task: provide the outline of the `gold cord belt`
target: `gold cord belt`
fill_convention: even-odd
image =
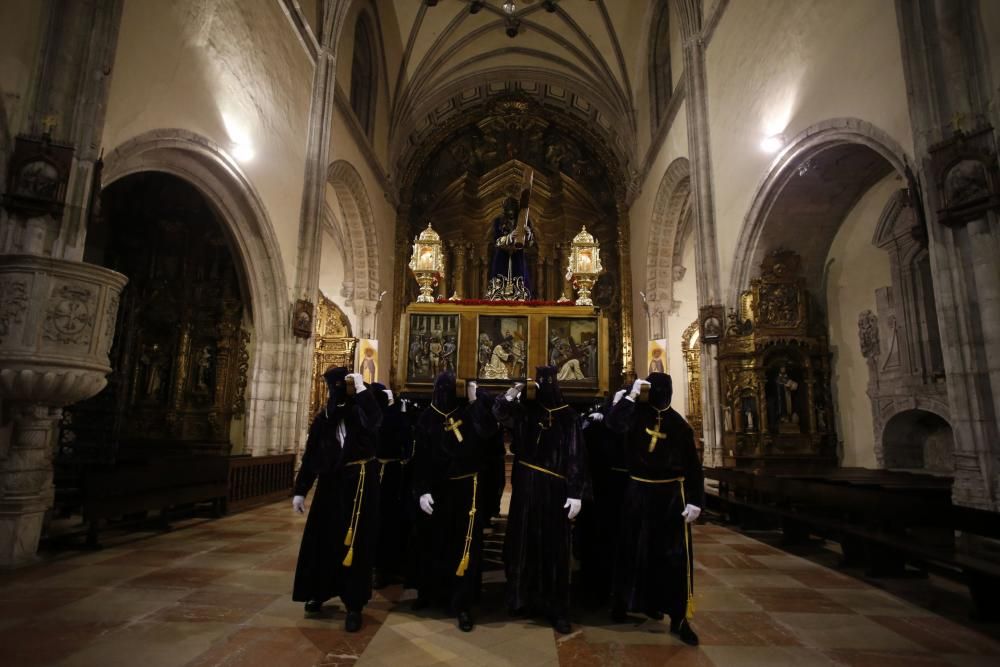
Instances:
[[[655,484],[668,483],[678,482],[683,483],[685,479],[683,476],[679,477],[664,479],[651,479],[639,477],[634,475],[630,475],[630,478],[638,482]]]
[[[542,467],[523,461],[518,460],[518,463],[531,469],[537,471],[547,474],[560,479],[566,479],[565,476]]]
[[[346,555],[342,563],[344,567],[351,567],[353,560],[353,549],[355,536],[357,531],[361,513],[367,467],[366,464],[374,460],[374,456],[370,458],[352,461],[345,464],[346,466],[359,465],[359,475],[353,505],[351,521],[344,542],[345,546],[349,547]]]
[[[449,478],[451,480],[458,480],[467,479],[471,477],[473,481],[473,485],[467,530],[462,556],[456,570],[456,576],[460,577],[464,576],[469,564],[473,536],[475,517],[477,510],[476,504],[478,485],[478,473],[473,473]]]
[[[379,483],[381,484],[383,478],[386,465],[392,463],[400,463],[400,465],[406,465],[409,461],[409,459],[395,458],[379,458],[376,460],[380,463],[379,476]]]

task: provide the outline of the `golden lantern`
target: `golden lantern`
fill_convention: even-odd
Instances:
[[[433,230],[429,222],[427,228],[418,235],[414,242],[409,267],[420,288],[420,294],[417,298],[417,302],[435,302],[432,291],[442,278],[444,270],[443,246],[440,235]]]
[[[603,272],[598,243],[592,234],[588,232],[584,226],[571,242],[571,250],[567,270],[567,274],[578,294],[576,305],[592,306],[591,290],[599,275]]]

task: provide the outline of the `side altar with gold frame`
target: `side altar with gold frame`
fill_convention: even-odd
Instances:
[[[819,332],[818,323],[811,321],[808,292],[801,276],[801,258],[792,251],[780,250],[767,255],[761,266],[761,274],[741,296],[739,308],[730,311],[728,325],[718,352],[722,398],[724,466],[729,467],[802,471],[836,465],[836,441],[830,413],[830,355],[826,336]]]
[[[453,371],[461,383],[472,379],[485,388],[503,389],[533,376],[537,366],[552,364],[559,368],[561,388],[567,399],[583,401],[603,397],[609,389],[609,330],[607,316],[597,308],[589,306],[468,303],[458,302],[412,303],[407,306],[399,323],[400,361],[396,368],[396,387],[405,394],[420,396],[429,395],[435,377],[442,371]]]

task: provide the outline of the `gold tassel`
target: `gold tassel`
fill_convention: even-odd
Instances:
[[[470,558],[468,553],[465,553],[462,558],[460,562],[456,571],[456,576],[460,577],[464,575],[468,567]]]
[[[471,504],[469,512],[469,519],[463,553],[462,557],[456,571],[456,576],[463,577],[469,565],[470,559],[470,552],[474,528],[475,517],[477,509],[476,504],[478,485],[478,473],[472,475],[473,484]]]
[[[367,461],[360,462],[358,486],[357,486],[351,520],[343,545],[350,547],[343,561],[343,566],[350,567],[353,562],[353,545],[355,534],[355,530],[359,523],[363,498]]]
[[[689,594],[687,601],[686,614],[686,618],[689,620],[693,619],[695,611],[695,602],[693,594]]]

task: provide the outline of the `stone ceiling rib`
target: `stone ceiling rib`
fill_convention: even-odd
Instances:
[[[398,16],[410,24],[400,26],[400,34],[409,33],[397,73],[395,95],[391,106],[390,159],[407,161],[405,155],[449,119],[498,94],[501,87],[509,93],[519,91],[533,97],[555,113],[571,116],[592,128],[616,155],[620,165],[633,164],[637,133],[631,78],[615,22],[621,13],[632,14],[637,6],[630,2],[559,2],[554,12],[546,12],[541,2],[519,3],[520,34],[512,39],[505,35],[506,18],[497,1],[491,0],[475,15],[469,13],[468,2],[443,2],[430,9],[421,1],[418,9],[409,4]],[[396,7],[416,0],[395,0]]]

